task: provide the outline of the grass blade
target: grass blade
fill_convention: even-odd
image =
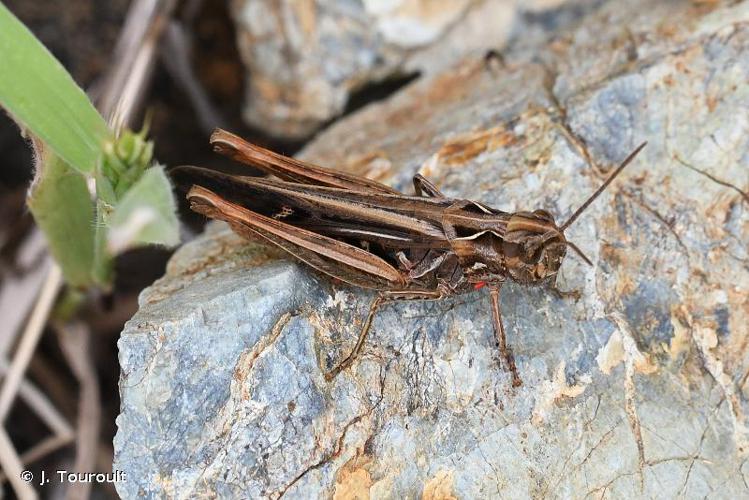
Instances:
[[[4,5],[0,2],[0,105],[6,108],[13,118],[41,140],[69,165],[80,172],[88,174],[93,172],[102,149],[103,142],[111,136],[106,123],[85,94],[59,62]]]

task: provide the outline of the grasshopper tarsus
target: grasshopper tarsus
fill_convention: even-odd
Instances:
[[[581,298],[582,294],[581,294],[580,290],[561,290],[555,285],[553,285],[548,288],[550,292],[554,294],[558,298],[563,300],[570,299],[577,301]]]
[[[522,380],[519,375],[516,365],[515,361],[514,356],[511,349],[507,348],[503,356],[504,356],[506,362],[510,373],[512,378],[512,387],[518,387],[522,385]]]
[[[340,372],[343,368],[339,368],[342,366],[340,364],[333,369],[329,371],[324,373],[324,378],[326,382],[331,382]]]
[[[381,306],[393,300],[413,299],[426,300],[467,293],[486,285],[490,288],[494,331],[502,360],[511,374],[514,388],[521,384],[512,350],[508,347],[499,304],[499,289],[504,281],[511,280],[521,285],[532,286],[555,280],[567,251],[571,249],[592,266],[592,262],[565,236],[565,231],[603,191],[646,144],[639,145],[588,199],[560,226],[547,210],[506,212],[492,208],[476,201],[448,198],[432,183],[418,174],[414,177],[415,196],[410,196],[370,179],[317,166],[271,152],[224,131],[217,131],[211,139],[219,152],[276,176],[277,180],[224,174],[194,167],[180,167],[170,171],[178,183],[188,188],[192,208],[210,217],[227,221],[237,233],[251,239],[260,239],[277,246],[317,270],[351,285],[378,291],[351,354],[323,376],[329,381],[353,364],[363,348],[375,314]],[[500,52],[489,51],[485,63],[503,62]],[[579,292],[554,291],[557,295],[579,297]]]

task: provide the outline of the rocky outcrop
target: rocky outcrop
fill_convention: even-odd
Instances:
[[[432,74],[470,54],[481,54],[489,48],[500,48],[505,44],[514,26],[521,23],[523,13],[546,13],[565,0],[449,0],[396,0],[387,2],[366,0],[235,0],[232,5],[239,49],[248,71],[244,116],[247,122],[273,135],[288,138],[306,138],[345,111],[353,96],[367,87],[381,85],[382,89],[395,87],[419,73]]]
[[[275,251],[242,240],[220,225],[182,248],[172,259],[166,276],[142,294],[140,312],[127,324],[120,341],[122,412],[118,419],[115,468],[127,472],[128,481],[117,485],[122,496],[289,498],[360,498],[739,497],[748,494],[747,378],[749,330],[749,3],[665,2],[611,2],[590,7],[576,25],[543,41],[543,36],[519,37],[504,54],[504,65],[472,58],[416,82],[385,102],[370,106],[329,128],[305,150],[302,157],[384,181],[410,192],[410,177],[420,171],[448,195],[478,200],[504,210],[545,208],[563,220],[601,183],[608,171],[644,139],[650,142],[644,152],[566,234],[595,262],[591,268],[570,254],[562,267],[559,288],[580,290],[580,300],[561,299],[543,289],[505,285],[501,299],[508,334],[524,385],[513,389],[510,375],[498,366],[487,295],[479,292],[438,302],[397,304],[381,310],[360,360],[330,383],[322,374],[350,350],[373,295],[331,281]]]

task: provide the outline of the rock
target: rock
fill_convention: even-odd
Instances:
[[[519,2],[515,0],[395,0],[386,2],[374,0],[236,0],[231,4],[239,48],[248,72],[244,116],[248,123],[277,136],[292,138],[307,137],[344,111],[353,93],[369,84],[401,79],[418,72],[430,74],[472,53],[482,55],[487,49],[503,47],[520,12],[545,12],[558,6],[563,0],[539,0]]]
[[[591,268],[569,254],[560,274],[559,288],[581,290],[580,301],[560,299],[544,289],[504,285],[501,299],[505,323],[524,385],[513,389],[509,374],[498,366],[486,294],[479,292],[442,301],[391,305],[379,312],[361,358],[332,382],[326,382],[322,374],[350,351],[373,294],[334,283],[275,251],[239,239],[221,225],[179,250],[164,277],[142,294],[140,310],[126,326],[120,341],[122,411],[115,443],[115,470],[126,471],[128,480],[117,485],[121,496],[288,498],[352,498],[743,497],[748,487],[747,381],[749,321],[749,3],[609,2],[590,7],[576,25],[540,43],[541,37],[521,37],[504,53],[506,66],[487,69],[479,58],[463,61],[333,125],[307,148],[302,157],[382,180],[408,191],[411,175],[421,171],[449,195],[475,199],[504,210],[546,208],[563,221],[604,180],[606,173],[644,139],[650,142],[641,155],[566,234],[595,262]]]

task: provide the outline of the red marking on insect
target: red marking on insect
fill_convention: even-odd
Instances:
[[[477,282],[474,286],[474,290],[479,290],[485,286],[486,286],[487,283],[484,281],[480,281],[482,282]]]

